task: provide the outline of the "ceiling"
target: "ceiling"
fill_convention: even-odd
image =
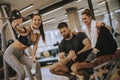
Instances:
[[[46,20],[54,19],[54,20],[48,23],[45,23],[44,25],[45,30],[48,30],[55,29],[59,22],[66,20],[67,20],[67,16],[65,15],[66,13],[66,9],[70,8],[71,7],[77,7],[78,10],[82,9],[83,11],[83,8],[88,8],[88,4],[87,0],[82,0],[79,2],[76,1],[78,0],[1,0],[0,3],[5,4],[10,4],[11,7],[11,11],[12,10],[16,9],[21,10],[26,7],[30,5],[31,4],[33,4],[33,7],[21,13],[24,16],[28,16],[36,11],[40,10],[38,11],[43,14],[42,15],[43,22],[48,21]],[[100,5],[96,5],[100,2],[105,0],[92,0],[93,7],[95,11],[95,14],[101,13],[105,11],[106,11],[106,7],[105,4]],[[116,9],[119,7],[116,7],[116,4],[119,4],[113,0],[109,0],[108,3],[110,4],[115,3],[112,6],[110,5],[112,8],[112,9]],[[62,7],[62,8],[49,14],[45,15],[43,15],[47,12],[49,12],[53,10],[53,9],[60,8],[58,7]],[[82,12],[79,12],[79,17],[81,13]]]

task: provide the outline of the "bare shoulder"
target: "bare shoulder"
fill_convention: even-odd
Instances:
[[[96,27],[99,28],[103,25],[103,22],[100,20],[96,20]]]

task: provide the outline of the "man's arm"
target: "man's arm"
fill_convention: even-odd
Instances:
[[[67,62],[67,58],[65,57],[65,53],[64,52],[60,52],[58,56],[59,58],[58,59],[58,63],[61,65],[65,65]]]
[[[58,60],[61,65],[63,65],[72,60],[73,61],[75,61],[76,57],[77,57],[74,50],[70,50],[68,55],[66,57],[64,52],[59,53],[59,60]]]
[[[91,44],[89,38],[84,38],[86,39],[83,39],[84,48],[78,51],[77,55],[78,55],[83,52],[88,50],[91,49]]]
[[[63,52],[59,52],[58,56],[60,60],[61,59],[64,59],[65,53]]]

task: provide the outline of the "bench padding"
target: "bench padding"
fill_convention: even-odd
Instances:
[[[99,56],[101,57],[96,58],[96,60],[95,61],[91,63],[83,62],[79,63],[79,69],[92,68],[93,68],[97,66],[106,62],[120,58],[120,49],[116,51],[115,54],[109,55]]]

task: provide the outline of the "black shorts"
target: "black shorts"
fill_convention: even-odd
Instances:
[[[71,67],[74,63],[71,59],[66,65],[70,73],[71,71],[72,73]]]
[[[79,54],[76,59],[76,62],[84,62],[87,57],[89,54],[93,49],[89,49],[91,50],[88,50]]]

